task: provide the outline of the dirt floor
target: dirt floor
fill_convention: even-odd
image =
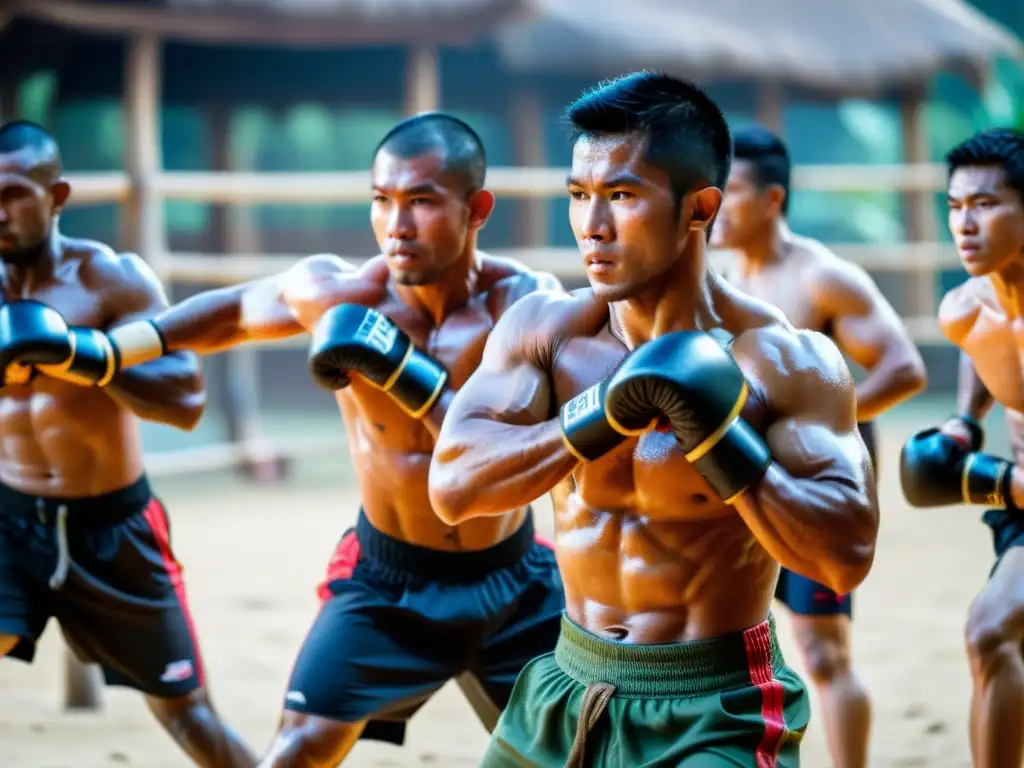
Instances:
[[[176,555],[184,563],[194,614],[204,645],[212,689],[220,709],[258,751],[266,747],[274,731],[290,665],[316,607],[314,591],[339,533],[353,520],[358,504],[345,457],[303,461],[286,485],[270,489],[253,487],[225,473],[163,479],[156,484],[172,512]],[[883,523],[875,568],[856,598],[855,663],[876,698],[872,766],[969,766],[966,720],[970,685],[961,635],[965,612],[993,562],[989,538],[974,509],[911,510],[901,501],[895,464],[901,442],[912,429],[951,412],[952,402],[928,400],[905,407],[884,422],[882,453]],[[104,691],[105,708],[98,714],[64,714],[60,707],[61,636],[51,625],[34,666],[13,662],[0,663],[0,765],[4,768],[96,768],[111,766],[183,768],[189,764],[157,727],[136,695],[117,689]],[[488,738],[454,685],[449,685],[412,722],[406,747],[359,744],[347,764],[357,766],[473,766]],[[814,719],[805,742],[803,764],[812,768],[829,766],[819,719]],[[793,647],[784,610],[778,610],[784,648]],[[1006,446],[1000,424],[993,422],[993,450]],[[550,530],[548,507],[541,504],[539,527]],[[792,652],[788,660],[802,672],[801,660]]]

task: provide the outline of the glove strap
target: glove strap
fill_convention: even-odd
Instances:
[[[961,494],[963,502],[967,504],[981,504],[1008,509],[1017,509],[1013,502],[1011,488],[1014,465],[1007,461],[986,454],[975,452],[966,457],[961,475]]]

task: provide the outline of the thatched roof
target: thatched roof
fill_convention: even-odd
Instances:
[[[659,68],[703,82],[758,79],[800,84],[835,92],[856,92],[919,82],[940,70],[949,69],[976,76],[995,55],[1024,59],[1024,45],[1013,34],[961,0],[687,0],[586,0],[586,12],[581,12],[581,0],[536,0],[540,16],[504,27],[498,34],[502,55],[510,66],[520,72],[550,73],[556,71],[606,76],[643,68]]]
[[[5,6],[4,14],[69,26],[81,32],[112,34],[154,32],[166,38],[217,44],[257,44],[307,47],[406,44],[412,42],[454,44],[472,43],[502,23],[520,15],[532,4],[530,0],[0,0]]]

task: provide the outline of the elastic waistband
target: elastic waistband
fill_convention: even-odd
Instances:
[[[123,488],[98,496],[73,498],[40,497],[24,493],[0,483],[0,515],[32,517],[46,525],[55,525],[61,506],[65,508],[69,525],[78,527],[99,528],[109,527],[121,522],[144,509],[152,498],[152,491],[147,477],[144,473],[136,482]]]
[[[484,550],[460,552],[435,550],[400,541],[373,527],[361,508],[355,529],[360,548],[360,558],[373,562],[377,568],[385,570],[392,579],[400,580],[421,576],[442,581],[461,582],[478,580],[494,572],[518,563],[534,545],[534,529],[532,511],[528,510],[525,521],[516,532],[504,540]]]
[[[565,673],[584,686],[603,681],[616,687],[616,695],[646,697],[696,697],[754,684],[766,683],[783,668],[784,661],[776,634],[774,617],[744,631],[718,637],[681,643],[642,645],[620,643],[597,637],[563,615],[561,631],[555,650],[555,661]]]

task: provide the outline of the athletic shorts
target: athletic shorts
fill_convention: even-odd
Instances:
[[[1024,546],[1024,512],[1010,509],[997,509],[986,510],[981,519],[991,530],[996,560],[990,572],[991,577],[1002,558],[1010,548]]]
[[[782,567],[776,590],[776,598],[795,614],[806,616],[820,616],[843,615],[852,617],[852,593],[843,595],[837,593],[829,587]],[[878,472],[876,434],[874,422],[860,423],[859,428],[874,467],[876,483]]]
[[[687,768],[796,768],[799,764],[799,746],[809,721],[810,709],[806,686],[796,673],[785,665],[772,619],[741,632],[692,642],[649,645],[625,644],[598,638],[566,618],[556,650],[531,662],[519,678],[480,765],[484,768],[554,768],[667,766]]]
[[[182,697],[203,685],[203,668],[184,589],[182,570],[171,549],[168,517],[162,503],[153,496],[146,476],[130,486],[98,497],[74,499],[39,498],[0,484],[0,633],[22,638],[9,656],[31,663],[37,643],[51,617],[57,620],[70,648],[80,660],[101,665],[107,684],[127,686],[160,698]]]
[[[401,745],[404,741],[406,721],[446,682],[455,678],[488,731],[492,729],[510,696],[517,675],[530,660],[555,648],[564,604],[563,590],[552,547],[536,540],[531,514],[516,534],[486,550],[459,553],[433,550],[402,542],[375,529],[361,510],[356,526],[342,536],[320,591],[322,605],[293,666],[284,708],[341,722],[369,721],[361,737]]]

